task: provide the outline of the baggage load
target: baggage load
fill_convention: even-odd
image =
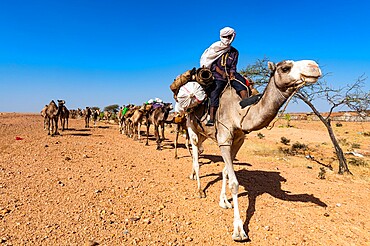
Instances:
[[[202,86],[197,82],[193,81],[191,81],[182,86],[181,86],[177,95],[177,101],[180,107],[180,108],[185,110],[196,106],[203,102],[203,101],[206,97],[206,93]]]
[[[178,94],[179,90],[180,87],[184,85],[194,77],[196,70],[194,67],[192,70],[189,70],[178,76],[177,77],[170,86],[171,91],[173,92],[175,96]]]
[[[210,69],[202,67],[202,68],[197,69],[195,76],[196,81],[203,86],[206,87],[213,82],[213,78],[214,80],[212,73]]]
[[[171,91],[174,93],[174,98],[177,102],[177,95],[179,91],[180,87],[184,85],[190,81],[198,82],[201,86],[207,87],[212,83],[214,78],[210,69],[202,67],[197,69],[194,67],[193,69],[189,70],[178,76],[176,78],[170,86]]]

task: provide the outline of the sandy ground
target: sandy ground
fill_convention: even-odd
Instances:
[[[83,119],[72,119],[69,123],[69,129],[54,137],[49,136],[43,129],[43,118],[35,114],[0,113],[0,245],[243,245],[370,245],[370,167],[349,165],[354,175],[337,175],[338,167],[330,140],[322,124],[318,122],[291,122],[292,127],[286,127],[286,122],[280,120],[271,131],[266,129],[248,135],[235,163],[235,169],[240,184],[239,193],[239,202],[242,219],[251,241],[244,243],[236,243],[231,240],[233,211],[220,208],[218,204],[223,163],[217,145],[211,141],[204,142],[205,151],[201,158],[201,181],[207,195],[206,199],[198,199],[196,191],[196,183],[188,178],[191,170],[191,158],[184,146],[184,137],[180,138],[179,160],[174,159],[173,141],[174,137],[173,128],[167,128],[163,151],[157,151],[152,135],[149,146],[119,134],[117,125],[100,122],[96,127],[84,128]],[[364,154],[365,158],[357,158],[370,165],[370,137],[363,134],[370,131],[370,123],[344,123],[342,127],[334,127],[336,135],[342,144],[343,150]],[[295,142],[308,145],[308,150],[296,156],[283,154],[278,148],[290,148]],[[334,172],[325,167],[325,179],[319,178],[321,164],[333,166]],[[281,136],[290,139],[289,145],[281,144]],[[316,161],[304,157],[312,155]],[[348,159],[355,157],[347,154]]]

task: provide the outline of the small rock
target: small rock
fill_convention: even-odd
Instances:
[[[193,241],[193,238],[192,238],[188,236],[188,238],[187,236],[185,240],[189,242]]]
[[[150,224],[151,222],[149,218],[148,219],[144,219],[143,222],[143,223]]]
[[[60,186],[64,186],[64,183],[62,181],[58,181],[58,183]]]
[[[69,157],[65,157],[66,162],[67,161],[70,161],[72,159]]]
[[[132,221],[136,221],[140,220],[140,217],[133,217],[128,220]]]
[[[325,218],[326,217],[329,217],[329,214],[328,213],[324,213]]]
[[[337,207],[341,207],[342,204],[341,203],[337,203],[336,205]]]
[[[99,243],[93,240],[91,240],[87,241],[84,245],[85,246],[95,246],[99,245]]]

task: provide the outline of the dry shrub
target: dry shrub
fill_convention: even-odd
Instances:
[[[349,164],[355,166],[357,166],[368,167],[368,163],[365,161],[361,159],[355,158],[350,158],[348,161]]]
[[[302,154],[304,155],[307,150],[308,152],[308,147],[307,145],[302,143],[296,142],[289,148],[279,147],[279,151],[287,155],[297,155]]]
[[[281,136],[281,143],[285,144],[283,145],[288,145],[290,143],[290,139],[287,139],[287,138],[283,136],[282,138]]]
[[[361,145],[357,143],[352,143],[352,146],[351,144],[352,149],[360,149]]]

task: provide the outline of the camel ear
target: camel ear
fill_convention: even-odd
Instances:
[[[273,62],[269,61],[268,63],[268,67],[271,72],[274,72],[276,70],[276,66]]]

